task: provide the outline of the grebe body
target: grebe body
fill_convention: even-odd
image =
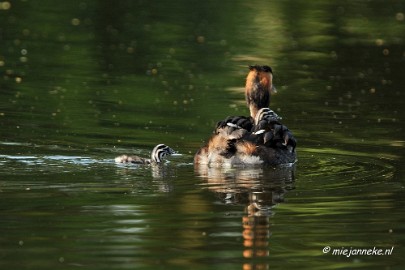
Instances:
[[[250,117],[239,116],[235,117],[229,117],[223,121],[219,122],[213,134],[205,146],[200,149],[194,157],[194,163],[198,165],[211,166],[253,166],[257,165],[270,166],[296,162],[296,140],[288,128],[279,122],[279,117],[272,111],[267,108],[263,108],[270,113],[261,113],[262,109],[256,114],[262,116],[255,121]],[[239,125],[234,124],[239,122]]]

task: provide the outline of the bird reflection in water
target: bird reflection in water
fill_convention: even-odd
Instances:
[[[165,164],[160,164],[138,165],[121,165],[117,167],[116,172],[120,177],[119,185],[122,187],[123,183],[123,180],[128,180],[130,183],[134,193],[136,193],[140,190],[147,189],[153,190],[160,193],[168,193],[174,190],[173,178],[174,180],[177,176],[177,166],[170,166],[164,163]],[[150,174],[150,179],[144,182],[148,177]],[[142,179],[143,181],[136,181],[136,180]]]
[[[270,223],[270,219],[273,214],[273,207],[280,203],[283,203],[285,194],[290,190],[294,189],[295,173],[295,165],[287,165],[274,168],[223,168],[195,167],[196,173],[206,180],[207,189],[213,192],[226,204],[231,204],[244,205],[245,209],[242,219],[242,230],[244,251],[242,256],[249,261],[243,264],[243,269],[268,269],[269,265],[264,259],[270,256],[269,251],[269,243],[271,232]]]

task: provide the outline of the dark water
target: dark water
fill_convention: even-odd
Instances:
[[[2,1],[0,8],[0,268],[9,269],[393,269],[402,269],[404,264],[405,224],[404,116],[405,58],[405,1],[172,1],[63,1]],[[273,97],[271,105],[297,137],[299,160],[295,167],[209,170],[194,171],[192,156],[208,137],[215,123],[228,115],[248,114],[243,102],[243,86],[248,64],[268,64],[273,67],[278,94]],[[113,160],[117,154],[132,153],[148,156],[154,145],[163,141],[184,155],[172,158],[161,167],[117,166]],[[391,250],[391,254],[356,255],[356,249]]]

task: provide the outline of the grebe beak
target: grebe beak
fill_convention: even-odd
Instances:
[[[181,156],[183,155],[173,149],[171,147],[169,151],[171,156]]]
[[[183,154],[178,153],[178,152],[171,148],[169,148],[169,152],[171,156],[180,156]]]

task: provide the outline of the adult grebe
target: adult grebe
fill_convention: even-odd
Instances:
[[[245,90],[245,94],[247,105],[250,111],[250,117],[240,116],[231,116],[222,121],[218,122],[214,133],[206,144],[194,155],[194,164],[200,166],[235,166],[258,165],[276,165],[292,163],[296,162],[296,141],[289,129],[280,122],[281,118],[273,111],[268,108],[269,106],[273,79],[272,70],[269,66],[249,66],[250,71],[247,76]]]

